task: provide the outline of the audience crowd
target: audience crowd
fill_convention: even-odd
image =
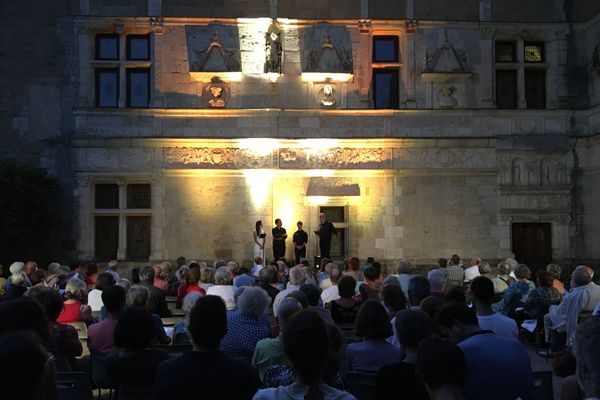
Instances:
[[[600,395],[600,287],[593,282],[593,268],[577,266],[565,283],[562,268],[554,263],[536,273],[533,281],[531,268],[510,258],[493,268],[479,257],[472,257],[467,267],[456,254],[448,259],[440,258],[428,274],[417,273],[410,260],[402,259],[392,273],[370,256],[362,266],[358,257],[349,258],[339,265],[327,259],[313,269],[305,259],[293,267],[282,259],[268,265],[258,256],[253,265],[241,266],[237,262],[218,260],[211,265],[179,257],[175,266],[167,262],[126,271],[113,260],[102,269],[96,264],[63,266],[55,262],[42,269],[33,261],[12,263],[8,278],[0,280],[0,374],[5,380],[3,395],[8,399],[58,399],[57,376],[78,370],[87,374],[93,387],[114,390],[114,399],[349,399],[362,398],[389,399],[535,399],[530,356],[524,344],[530,338],[547,356],[557,352],[557,363],[570,356],[572,366],[560,372],[565,377],[560,397],[564,400],[599,399]]]

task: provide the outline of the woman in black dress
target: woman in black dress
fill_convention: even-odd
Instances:
[[[285,239],[287,238],[287,234],[285,228],[282,228],[282,223],[279,218],[275,220],[276,227],[272,228],[273,242],[273,248],[274,260],[277,261],[285,257]]]

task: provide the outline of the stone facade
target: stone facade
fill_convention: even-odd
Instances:
[[[35,41],[51,68],[34,60],[23,72],[24,49],[12,48],[6,73],[15,77],[3,94],[0,125],[5,144],[3,152],[40,164],[61,181],[62,225],[52,243],[53,255],[91,259],[96,258],[95,217],[118,216],[118,258],[127,260],[127,217],[144,216],[151,219],[149,260],[173,259],[180,255],[201,259],[232,258],[250,261],[253,223],[260,218],[269,229],[274,218],[282,218],[289,232],[300,218],[308,232],[317,229],[319,206],[345,206],[345,254],[376,257],[390,263],[404,256],[423,264],[454,253],[497,259],[513,255],[512,225],[516,223],[548,223],[551,227],[551,258],[561,261],[600,259],[598,172],[600,168],[600,54],[598,38],[600,7],[584,0],[568,1],[430,0],[383,1],[367,0],[322,3],[317,9],[311,1],[253,0],[216,2],[175,0],[120,1],[84,0],[76,2],[65,1],[51,10],[37,3],[22,6],[35,7],[47,16],[31,37],[18,37],[22,41]],[[394,36],[398,42],[399,60],[387,66],[399,71],[398,109],[375,109],[372,80],[373,40],[377,36]],[[128,184],[142,183],[151,185],[151,208],[131,211],[124,206],[110,212],[94,207],[95,186],[103,183],[118,184],[122,203]],[[524,76],[528,67],[520,55],[526,42],[543,42],[544,60],[535,67],[545,72],[545,109],[528,109]],[[96,69],[113,68],[119,72],[117,108],[96,107]],[[127,75],[131,68],[150,70],[148,108],[128,108]],[[515,70],[517,109],[497,109],[496,68]],[[118,34],[120,58],[112,62],[95,59],[97,34]],[[150,60],[130,61],[124,58],[129,35],[150,35]],[[495,65],[494,50],[497,41],[513,41],[520,56],[509,67]],[[18,24],[2,27],[4,36],[16,34]],[[312,236],[308,256],[318,253]],[[75,242],[75,248],[59,244]]]

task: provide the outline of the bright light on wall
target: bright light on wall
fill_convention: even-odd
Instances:
[[[322,205],[327,203],[329,199],[329,196],[307,196],[306,198],[308,201],[310,205]]]
[[[264,206],[266,202],[271,200],[271,187],[273,175],[273,170],[267,169],[256,169],[252,170],[242,170],[245,178],[247,189],[254,207],[258,209]]]
[[[250,138],[248,139],[239,139],[238,144],[239,148],[249,150],[253,154],[259,156],[264,156],[268,155],[272,153],[274,149],[278,148],[280,142],[276,139],[264,138]]]
[[[340,73],[318,72],[303,72],[301,75],[303,81],[308,82],[325,82],[340,83],[352,81],[354,75],[349,73]]]
[[[321,169],[323,170],[317,169],[313,169],[315,170],[308,170],[304,171],[307,176],[312,177],[331,177],[335,175],[335,171],[333,170],[329,170]]]

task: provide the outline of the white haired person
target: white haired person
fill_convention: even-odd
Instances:
[[[12,274],[14,274],[18,272],[25,272],[25,263],[19,261],[15,262],[14,262],[10,265],[9,269],[11,276],[8,277],[5,284],[5,289],[9,289],[12,285]],[[23,286],[28,287],[32,286],[31,282],[27,276],[27,281],[25,285]]]
[[[273,315],[277,315],[277,310],[279,305],[284,298],[290,293],[294,291],[299,290],[301,286],[307,282],[307,273],[303,265],[300,264],[293,267],[289,270],[289,283],[287,284],[285,289],[280,291],[275,298],[273,302]]]
[[[65,289],[64,302],[64,306],[59,315],[57,322],[62,323],[66,323],[82,321],[86,323],[92,323],[92,318],[91,309],[87,304],[87,286],[85,282],[77,278],[71,278],[67,283]]]
[[[531,275],[531,270],[524,264],[518,264],[515,268],[515,273],[517,280],[514,284],[510,285],[504,292],[502,300],[492,306],[494,311],[501,314],[511,316],[517,306],[521,305],[527,301],[529,293],[535,289],[535,284],[531,281],[529,279]]]
[[[22,297],[28,289],[27,285],[28,279],[26,274],[22,271],[14,272],[10,277],[12,285],[6,289],[2,297],[4,301],[15,299]]]
[[[236,308],[236,304],[234,298],[234,296],[236,289],[232,284],[233,280],[232,274],[227,266],[220,266],[216,271],[214,275],[215,285],[208,288],[206,292],[207,295],[215,295],[221,297],[225,303],[228,311],[235,310]]]
[[[573,351],[576,361],[575,384],[573,384],[573,376],[563,380],[561,389],[560,398],[564,400],[579,399],[583,398],[591,400],[600,398],[600,316],[594,316],[579,325],[576,331],[573,342]]]

